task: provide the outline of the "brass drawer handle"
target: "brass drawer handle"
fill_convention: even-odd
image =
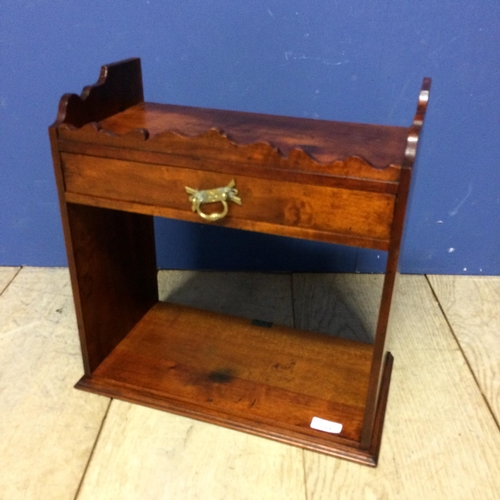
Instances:
[[[189,200],[192,204],[192,211],[197,213],[204,219],[210,221],[216,221],[226,216],[228,212],[228,201],[231,201],[241,206],[242,202],[238,195],[238,191],[235,187],[235,181],[231,180],[227,186],[208,190],[198,190],[185,186],[186,192],[190,195]],[[207,214],[202,211],[202,204],[215,203],[218,202],[222,203],[222,212]]]

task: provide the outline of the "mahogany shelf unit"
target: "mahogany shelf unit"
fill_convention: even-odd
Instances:
[[[84,89],[81,95],[67,94],[61,98],[57,119],[49,130],[85,372],[77,388],[169,411],[374,466],[378,458],[393,359],[388,349],[386,334],[412,170],[430,90],[430,79],[424,79],[413,124],[409,128],[305,119],[160,104],[144,102],[140,59],[130,59],[102,67],[99,82]],[[240,229],[388,251],[388,255],[374,345],[366,344],[162,302],[158,298],[157,272],[153,222],[154,216],[220,225]],[[325,430],[317,430],[310,425],[315,416],[328,421]]]

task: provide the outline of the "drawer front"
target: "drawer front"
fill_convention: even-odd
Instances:
[[[234,178],[242,206],[228,202],[228,214],[216,224],[290,236],[364,246],[387,250],[395,200],[395,195],[316,185],[301,184],[283,179],[271,180],[245,176],[242,167],[235,167],[235,175],[154,164],[150,164],[67,153],[61,153],[66,193],[94,197],[108,202],[100,202],[99,206],[114,208],[113,201],[118,203],[116,208],[126,208],[127,203],[135,204],[133,210],[187,220],[203,222],[202,218],[192,211],[186,186],[199,190],[207,190],[226,186]],[[208,213],[222,211],[222,203],[203,204],[203,212]]]

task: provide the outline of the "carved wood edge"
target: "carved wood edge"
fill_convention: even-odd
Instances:
[[[146,128],[138,128],[124,134],[119,134],[104,128],[98,122],[92,122],[78,128],[66,123],[62,124],[58,127],[61,139],[75,140],[93,142],[111,146],[132,147],[171,154],[186,155],[197,154],[204,157],[241,163],[257,161],[259,165],[287,169],[311,171],[321,171],[342,176],[349,177],[372,179],[390,182],[397,182],[399,178],[400,165],[390,164],[384,167],[376,167],[361,156],[353,155],[327,163],[319,162],[303,150],[299,148],[292,149],[286,156],[281,150],[267,142],[259,142],[246,144],[234,141],[223,131],[213,128],[197,136],[189,136],[170,130],[151,136]]]
[[[416,157],[419,138],[422,129],[427,108],[430,95],[431,82],[431,78],[425,77],[423,81],[418,100],[417,108],[412,125],[408,135],[403,164],[403,168],[412,168]]]
[[[143,91],[141,65],[139,58],[132,58],[101,66],[99,77],[96,83],[84,87],[80,95],[69,93],[64,94],[60,100],[56,119],[52,127],[57,127],[65,124],[71,127],[78,128],[92,121],[98,121],[112,115],[144,100]]]

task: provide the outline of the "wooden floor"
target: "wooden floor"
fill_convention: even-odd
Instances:
[[[75,390],[71,387],[83,373],[67,269],[27,268],[0,268],[0,500],[41,499],[113,500],[118,499],[288,500],[481,499],[500,499],[500,277],[400,276],[391,321],[391,336],[395,361],[379,464],[376,470],[223,428]],[[161,296],[172,301],[347,337],[369,342],[382,279],[372,275],[287,275],[163,272],[159,281]]]

